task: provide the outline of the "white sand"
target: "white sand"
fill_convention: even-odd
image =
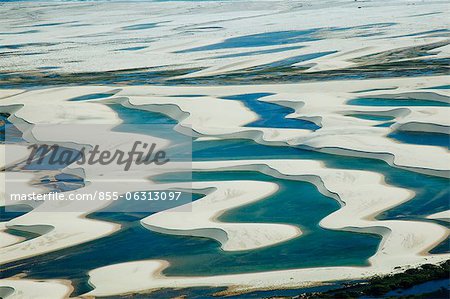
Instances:
[[[440,212],[427,216],[427,218],[431,219],[435,219],[445,221],[450,222],[450,210],[448,210]]]
[[[82,3],[49,4],[44,7],[35,3],[5,3],[0,7],[2,32],[9,32],[4,40],[14,54],[0,61],[0,69],[7,71],[29,72],[39,67],[55,67],[59,73],[82,72],[149,67],[170,70],[199,67],[204,69],[178,78],[224,74],[301,55],[330,51],[337,53],[297,63],[311,73],[389,61],[392,57],[376,53],[445,41],[441,33],[430,31],[442,29],[449,19],[445,1],[421,2],[376,0],[367,2],[334,0],[298,3],[290,1],[213,2],[187,2],[101,3],[86,6]],[[10,120],[17,124],[105,124],[96,134],[80,134],[69,137],[62,134],[50,136],[41,131],[25,136],[29,140],[51,138],[70,146],[69,141],[92,144],[99,141],[113,146],[108,139],[123,138],[124,134],[110,130],[122,121],[107,104],[118,103],[132,109],[160,112],[178,120],[177,130],[207,140],[233,139],[242,138],[273,146],[299,146],[333,154],[380,159],[395,167],[447,178],[450,171],[450,157],[445,147],[401,143],[387,136],[394,131],[449,133],[449,107],[411,106],[366,106],[348,105],[346,101],[359,97],[408,97],[449,102],[449,90],[430,88],[449,84],[449,76],[420,77],[277,84],[229,86],[75,86],[24,90],[0,89],[0,110],[12,114]],[[410,199],[413,195],[411,191],[387,185],[380,174],[364,171],[328,169],[316,161],[288,160],[194,162],[197,170],[255,170],[271,176],[311,182],[324,194],[340,202],[343,207],[321,220],[320,225],[329,229],[379,234],[383,239],[376,254],[369,259],[368,267],[323,267],[201,277],[166,277],[160,272],[170,265],[165,261],[152,260],[110,265],[90,271],[90,282],[96,287],[89,295],[101,296],[163,288],[202,286],[226,286],[238,291],[274,288],[307,286],[335,280],[360,279],[426,263],[435,263],[448,259],[449,255],[430,255],[426,252],[448,236],[449,230],[435,223],[422,221],[374,220],[375,215]],[[259,223],[222,223],[216,218],[227,210],[260,200],[276,192],[277,187],[272,183],[228,181],[224,182],[193,183],[191,188],[204,190],[208,195],[192,204],[192,213],[165,211],[143,219],[142,224],[152,230],[173,234],[208,237],[220,241],[223,251],[253,250],[302,236],[300,229],[291,225]],[[103,208],[103,204],[89,206],[84,212],[44,212],[59,206],[46,204],[22,216],[0,224],[0,264],[15,261],[95,240],[117,231],[120,227],[111,223],[86,219],[84,215]],[[260,100],[291,108],[295,111],[285,117],[309,120],[320,126],[321,130],[247,127],[260,117],[240,102],[219,99],[223,97],[247,93],[272,93]],[[319,29],[314,40],[249,47],[235,47],[205,51],[177,53],[184,50],[223,42],[223,39],[262,33],[261,28],[266,32]],[[0,280],[0,294],[13,298],[62,298],[67,295],[69,287],[60,281]],[[158,187],[149,176],[177,169],[175,164],[151,174],[136,166],[128,175],[113,165],[102,170],[87,167],[84,173],[86,181],[94,182],[100,177],[121,182],[130,174],[136,177],[136,182],[114,186],[120,192],[139,190],[144,185],[150,190]],[[383,121],[366,120],[347,116],[358,113],[394,116],[396,124],[390,128],[378,127]],[[36,190],[31,184],[37,177],[31,173],[16,173],[8,171],[7,176],[17,176],[17,185],[27,191]],[[7,227],[37,232],[42,236],[26,241],[5,233]],[[84,94],[116,92],[108,99],[71,102],[67,100]],[[450,47],[443,46],[424,54],[423,59],[448,58]],[[220,58],[224,55],[281,49],[286,51]],[[158,27],[131,31],[127,26],[158,22]],[[26,156],[21,146],[15,146],[13,160],[19,161]],[[101,186],[95,183],[76,191],[86,193],[98,190]],[[448,210],[427,217],[447,221]],[[119,51],[121,49],[141,46],[147,47],[136,51]],[[5,187],[2,183],[0,205],[4,205]],[[74,166],[61,170],[66,173],[78,173]],[[175,95],[199,95],[204,97],[171,97]],[[405,61],[418,59],[402,54]],[[354,60],[364,56],[362,63]],[[299,47],[287,51],[284,47]],[[6,164],[0,155],[2,168]],[[46,23],[64,23],[50,26]],[[157,139],[166,146],[166,140]]]
[[[0,297],[10,299],[60,299],[67,298],[72,291],[72,287],[66,283],[61,281],[52,280],[38,281],[40,280],[17,279],[0,279]]]

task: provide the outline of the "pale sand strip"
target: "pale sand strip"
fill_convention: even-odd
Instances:
[[[440,212],[427,216],[427,218],[432,219],[440,220],[450,222],[450,210],[448,210]]]
[[[0,297],[6,299],[59,299],[68,298],[73,289],[71,285],[65,281],[49,280],[40,281],[42,280],[16,279],[0,279]]]
[[[161,273],[169,264],[165,261],[159,260],[148,260],[117,264],[95,269],[90,272],[90,283],[94,285],[95,289],[84,296],[109,296],[115,294],[120,294],[140,292],[148,292],[165,288],[171,289],[197,287],[226,287],[230,288],[225,293],[240,293],[258,290],[292,288],[308,287],[332,281],[343,280],[363,279],[376,275],[382,275],[398,271],[391,266],[381,267],[374,266],[362,267],[335,267],[311,268],[240,274],[209,276],[183,277],[167,277]],[[406,264],[401,263],[395,264],[405,268],[414,267],[426,263],[436,263],[448,259],[449,255],[444,256],[418,257]]]

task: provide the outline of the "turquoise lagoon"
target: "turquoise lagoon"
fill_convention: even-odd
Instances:
[[[276,245],[252,251],[224,252],[216,240],[194,237],[165,235],[146,230],[138,222],[150,213],[116,213],[99,211],[88,216],[90,218],[120,223],[124,228],[110,236],[66,249],[5,265],[3,273],[6,277],[25,272],[29,278],[43,279],[58,278],[72,279],[75,287],[74,295],[90,291],[87,272],[98,267],[123,262],[146,259],[167,259],[172,265],[164,271],[164,275],[212,275],[324,266],[353,265],[367,265],[367,259],[376,252],[381,237],[375,235],[328,230],[317,225],[321,219],[339,208],[339,204],[334,200],[323,195],[310,183],[284,179],[277,179],[254,171],[216,171],[212,172],[194,172],[191,179],[195,181],[231,180],[255,180],[275,182],[281,187],[277,193],[255,203],[231,210],[221,216],[220,220],[226,222],[252,222],[283,223],[297,225],[305,233],[301,237]],[[448,209],[448,180],[394,168],[382,161],[360,158],[335,156],[292,147],[276,147],[261,145],[249,140],[193,141],[193,161],[244,159],[310,159],[322,161],[330,168],[357,169],[373,171],[384,174],[388,184],[413,190],[417,195],[411,200],[377,216],[378,219],[406,219],[426,221],[425,216]],[[148,123],[162,123],[175,126],[177,122],[161,114],[127,108],[117,104],[111,106],[127,124]],[[205,298],[214,290],[202,289],[194,289],[182,292]],[[162,181],[186,180],[183,176],[174,174],[157,177]],[[449,252],[448,240],[436,248],[433,252]],[[201,194],[193,194],[193,200],[201,198]],[[260,116],[265,111],[259,111]]]

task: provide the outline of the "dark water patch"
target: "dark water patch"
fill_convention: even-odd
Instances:
[[[26,34],[37,33],[41,31],[39,30],[26,30],[28,31],[12,32],[0,32],[0,35],[19,35]]]
[[[450,85],[439,85],[441,86],[437,86],[425,88],[422,89],[441,89],[445,90],[450,89]]]
[[[218,26],[204,26],[202,27],[196,27],[192,29],[197,30],[203,30],[218,29],[224,29],[224,27]]]
[[[24,43],[22,44],[16,44],[4,45],[0,45],[0,50],[2,49],[15,50],[24,48],[29,47],[44,47],[56,45],[53,43]]]
[[[210,32],[219,31],[223,29],[224,29],[224,27],[216,26],[205,26],[201,27],[193,27],[186,30],[184,32],[189,33],[206,32]]]
[[[0,286],[0,295],[4,297],[1,298],[5,298],[10,296],[16,292],[14,288],[6,286]]]
[[[126,107],[120,104],[108,104],[108,106],[116,112],[121,120],[123,120],[124,124],[130,125],[135,124],[137,125],[142,124],[161,124],[172,125],[171,129],[178,123],[177,120],[173,119],[162,113],[154,112]]]
[[[415,17],[426,16],[440,14],[443,12],[431,12],[429,13],[415,14],[408,17]]]
[[[353,117],[366,120],[381,121],[388,121],[394,119],[394,117],[390,116],[379,115],[371,114],[349,114],[345,116]]]
[[[133,294],[132,299],[150,299],[173,298],[205,299],[210,299],[215,297],[219,298],[223,298],[222,296],[214,295],[217,293],[226,292],[227,288],[224,287],[220,288],[201,288],[171,289],[167,289],[154,292],[147,294]],[[231,295],[227,294],[225,298],[230,299],[250,299],[254,298],[258,299],[265,298],[278,298],[281,296],[286,296],[286,298],[290,298],[292,296],[296,296],[300,293],[307,292],[322,292],[336,287],[336,285],[326,285],[328,286],[323,286],[307,288],[287,289],[264,291],[251,292],[237,295]],[[107,297],[110,299],[121,299],[130,298],[129,295],[123,295],[121,296],[115,296]]]
[[[395,90],[399,88],[397,87],[393,87],[389,88],[378,88],[366,89],[352,92],[355,93],[361,93],[377,91],[378,91]]]
[[[444,147],[450,150],[450,135],[442,133],[423,132],[409,131],[395,131],[386,136],[395,140],[403,143],[412,144],[422,145],[439,146]]]
[[[448,37],[450,32],[450,30],[446,29],[437,29],[435,30],[425,31],[408,34],[403,35],[399,35],[390,37],[388,38],[394,38],[407,37],[428,36],[432,35],[436,37]]]
[[[14,53],[14,55],[28,56],[37,55],[47,54],[49,52],[27,52],[25,53]]]
[[[304,48],[303,46],[294,46],[290,47],[286,47],[271,49],[257,51],[243,52],[218,56],[217,56],[210,58],[204,58],[207,59],[214,59],[227,58],[242,57],[258,55],[265,54],[274,53],[278,53],[297,49]]]
[[[402,106],[400,107],[407,106],[429,106],[446,107],[450,107],[450,103],[443,102],[439,101],[409,98],[372,98],[369,97],[365,98],[358,98],[347,101],[347,105],[370,106]]]
[[[40,236],[41,236],[41,234],[35,233],[30,231],[22,230],[12,228],[8,228],[3,232],[19,237],[24,238],[23,242],[24,241],[26,241],[31,240]]]
[[[119,104],[108,104],[108,106],[116,112],[119,118],[123,120],[123,126],[120,125],[114,128],[113,131],[122,132],[130,132],[130,130],[134,133],[154,136],[171,141],[171,146],[165,150],[166,154],[173,160],[186,161],[191,161],[191,149],[192,139],[174,130],[175,126],[178,124],[177,120],[171,118],[161,113],[144,110],[130,108]]]
[[[438,280],[430,281],[420,284],[419,284],[407,289],[399,289],[391,291],[385,294],[385,296],[390,297],[388,296],[397,297],[410,296],[423,294],[425,293],[429,293],[440,289],[443,288],[447,290],[450,290],[450,280],[448,279],[442,279]]]
[[[315,41],[321,39],[313,35],[318,32],[319,29],[309,29],[307,30],[278,31],[273,32],[261,33],[249,35],[230,38],[222,42],[214,44],[178,51],[174,53],[185,53],[214,50],[235,48],[258,47],[282,45],[303,42]]]
[[[32,209],[30,206],[22,204],[18,205],[8,205],[8,207],[2,206],[0,208],[0,222],[6,222],[13,219],[23,215],[31,211]]]
[[[86,23],[81,23],[77,24],[70,24],[66,26],[68,27],[79,27],[92,26],[92,24]]]
[[[115,50],[117,51],[134,51],[141,50],[147,48],[147,46],[137,46],[135,47],[131,47],[119,49]]]
[[[222,42],[214,44],[178,51],[175,53],[185,53],[201,51],[206,51],[223,49],[257,47],[272,46],[283,45],[321,40],[321,33],[329,34],[340,31],[359,30],[377,29],[389,27],[395,25],[395,23],[376,23],[374,24],[370,24],[358,26],[337,28],[333,27],[325,28],[315,28],[303,30],[277,31],[254,34],[229,38]],[[380,33],[376,32],[374,33],[360,33],[358,34],[371,35],[375,35]]]
[[[270,63],[257,66],[251,68],[252,71],[263,70],[269,70],[272,68],[284,67],[293,65],[294,64],[314,59],[332,54],[336,53],[338,51],[329,51],[325,52],[320,52],[300,55],[291,57]]]
[[[387,122],[385,123],[380,124],[373,126],[376,127],[389,127],[393,125],[394,124],[396,123],[394,122]]]
[[[14,50],[19,49],[26,46],[26,44],[14,44],[10,45],[0,45],[0,50],[3,49]]]
[[[450,237],[447,237],[446,239],[437,246],[430,251],[431,254],[439,254],[450,253]]]
[[[124,30],[139,30],[155,28],[158,24],[156,23],[142,23],[144,24],[139,24],[131,25],[123,27],[121,28]]]
[[[203,97],[207,96],[208,95],[196,94],[182,94],[180,95],[170,95],[170,97],[181,97],[188,98]]]
[[[294,128],[301,129],[316,130],[321,128],[312,122],[304,120],[285,118],[285,116],[294,112],[294,109],[271,103],[261,101],[258,99],[271,95],[270,93],[253,93],[251,94],[244,94],[225,97],[222,99],[231,100],[235,100],[243,102],[248,108],[258,114],[260,118],[258,120],[246,125],[246,127],[260,127],[283,128]]]
[[[89,94],[81,96],[75,97],[68,100],[70,101],[85,101],[90,100],[107,98],[112,96],[121,90],[116,90],[116,91],[108,93],[97,93]]]
[[[46,23],[34,25],[30,26],[32,27],[49,27],[56,26],[60,25],[67,24],[67,22],[57,22],[53,23]]]
[[[261,145],[253,141],[249,140],[238,139],[236,140],[210,141],[194,141],[192,145],[193,153],[193,158],[197,161],[231,160],[260,159],[314,159],[321,154],[311,151],[302,150],[292,147],[277,147]]]
[[[360,34],[356,34],[355,37],[365,37],[363,38],[370,37],[371,37],[383,35],[385,34],[382,32],[377,32],[375,33]]]
[[[66,192],[76,190],[81,188],[85,186],[84,178],[74,175],[62,173],[57,173],[51,176],[49,175],[45,175],[40,178],[38,183],[32,184],[35,186],[45,187],[49,192]]]
[[[41,66],[43,67],[38,67],[38,69],[43,70],[50,70],[59,69],[62,67],[52,66]]]
[[[227,289],[225,288],[189,288],[187,289],[167,289],[159,290],[149,293],[142,292],[141,294],[124,295],[112,296],[108,296],[109,299],[128,299],[132,296],[131,298],[136,299],[156,299],[169,298],[176,299],[174,298],[205,299],[210,299],[214,297],[213,293],[224,291]],[[231,296],[226,298],[232,298]]]

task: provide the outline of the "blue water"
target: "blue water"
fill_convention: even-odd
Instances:
[[[430,106],[449,107],[450,103],[443,102],[431,100],[411,99],[399,99],[377,98],[358,98],[347,101],[347,105],[374,106]]]
[[[319,38],[313,35],[320,29],[313,29],[303,30],[281,31],[262,33],[250,35],[235,37],[227,39],[225,41],[215,44],[193,48],[185,50],[179,51],[176,53],[187,53],[191,52],[204,51],[235,48],[258,47],[282,45],[319,40]]]
[[[376,88],[360,90],[353,92],[356,93],[362,93],[376,91],[378,91],[393,90],[397,89],[397,87],[394,87],[390,88]]]
[[[168,236],[153,233],[140,227],[136,221],[144,215],[129,215],[117,213],[112,215],[93,214],[89,217],[124,223],[127,228],[116,235],[92,242],[87,245],[64,250],[65,257],[55,263],[54,259],[61,254],[55,253],[39,258],[40,263],[30,267],[33,277],[74,277],[80,285],[80,290],[86,290],[85,277],[78,272],[113,262],[150,258],[167,258],[177,265],[169,269],[168,274],[212,272],[212,267],[217,267],[219,261],[225,263],[221,271],[241,271],[265,268],[258,261],[267,263],[272,267],[271,258],[264,259],[265,254],[271,257],[275,254],[283,254],[283,263],[274,267],[287,267],[311,262],[317,260],[312,256],[305,261],[303,247],[320,245],[315,238],[322,236],[313,223],[324,216],[315,213],[322,210],[325,214],[338,207],[336,202],[319,194],[314,186],[307,183],[295,182],[283,182],[280,194],[249,206],[231,211],[222,217],[221,221],[234,221],[243,220],[272,221],[284,223],[297,223],[306,232],[305,236],[278,246],[255,252],[255,261],[251,264],[252,254],[243,253],[222,258],[217,242],[200,238]],[[444,190],[449,180],[393,169],[381,161],[343,157],[336,160],[333,156],[291,148],[262,146],[250,141],[237,140],[235,141],[224,141],[194,142],[194,158],[204,160],[222,159],[229,158],[236,159],[255,158],[290,158],[318,159],[326,162],[327,166],[346,168],[366,169],[389,173],[386,179],[389,184],[399,185],[420,191],[413,200],[382,215],[381,219],[394,219],[411,218],[448,208],[448,191]],[[357,240],[342,243],[343,236],[336,237],[336,244],[327,236],[328,243],[320,248],[314,248],[313,252],[320,252],[324,257],[323,264],[328,258],[336,260],[335,253],[342,252],[350,257],[341,257],[348,263],[362,254],[370,255],[373,251],[369,250],[371,244],[376,249],[378,238],[365,235],[337,232],[331,233],[344,234]],[[226,173],[195,173],[195,180],[234,179],[254,179],[280,182],[260,174],[248,172],[236,173],[232,172]],[[360,248],[359,243],[366,244],[365,252],[354,251],[356,247]],[[149,249],[145,251],[133,249],[134,243]],[[307,195],[297,201],[291,200],[296,194]],[[179,256],[179,248],[183,248],[183,254]],[[431,196],[440,191],[442,196]],[[348,249],[336,247],[350,245]],[[21,270],[17,267],[11,274]],[[302,245],[291,244],[298,241]],[[169,250],[175,246],[174,253]],[[425,183],[428,188],[422,188]],[[116,248],[113,252],[109,248]],[[273,209],[274,205],[280,208]]]
[[[25,30],[27,31],[13,32],[0,32],[0,35],[9,35],[26,34],[37,33],[41,31],[37,30]],[[23,0],[25,1],[27,0]]]
[[[138,24],[122,27],[123,30],[139,30],[155,28],[158,24],[156,23],[144,23],[142,24]]]
[[[5,222],[25,214],[32,210],[31,206],[25,205],[11,205],[6,208],[5,206],[1,206],[0,209],[0,222]]]
[[[395,123],[396,122],[387,122],[385,123],[380,124],[373,126],[376,127],[389,127]]]
[[[141,50],[147,48],[147,46],[138,46],[134,47],[131,47],[119,49],[116,51],[136,51]]]
[[[74,247],[5,265],[4,276],[8,276],[26,272],[28,277],[38,279],[53,278],[72,279],[76,288],[75,295],[88,291],[87,270],[115,263],[144,259],[167,259],[174,265],[165,271],[165,275],[205,275],[320,266],[351,265],[366,265],[368,257],[375,253],[380,241],[378,236],[328,230],[319,227],[318,222],[324,217],[339,208],[337,202],[320,194],[315,186],[310,183],[278,179],[255,172],[229,172],[193,173],[193,180],[203,181],[216,180],[255,180],[279,183],[280,190],[275,194],[261,201],[229,211],[220,217],[220,221],[284,223],[300,226],[304,233],[302,237],[277,245],[255,251],[233,252],[223,252],[216,241],[208,239],[182,236],[173,236],[155,233],[141,227],[138,220],[152,213],[116,213],[96,212],[87,217],[123,224],[122,230],[110,236]],[[291,158],[320,160],[328,167],[369,170],[385,174],[387,184],[407,188],[416,192],[415,198],[376,217],[379,219],[421,219],[427,215],[448,209],[449,192],[447,179],[429,176],[393,168],[381,161],[361,158],[341,157],[290,147],[273,147],[260,145],[248,140],[231,140],[227,141],[193,141],[193,160],[246,159],[282,159]],[[285,123],[284,115],[293,112],[278,105],[259,102],[259,98],[270,94],[246,94],[230,97],[229,100],[241,100],[266,120],[262,124],[274,126]],[[163,123],[173,127],[177,122],[161,114],[130,109],[117,104],[110,105],[127,124]],[[195,290],[206,299],[210,289]],[[159,179],[176,180],[178,176],[173,174]],[[440,253],[449,249],[439,248]],[[193,195],[195,200],[201,196]],[[277,263],[272,262],[277,257]]]
[[[394,119],[394,117],[390,116],[379,115],[371,114],[350,114],[345,116],[349,116],[354,117],[366,120],[381,121],[386,121]]]
[[[110,93],[97,93],[89,94],[69,99],[69,101],[84,101],[96,99],[100,99],[109,97],[113,96],[113,95],[118,92],[114,92]]]
[[[380,33],[377,29],[393,26],[396,23],[374,23],[376,24],[371,24],[349,27],[314,28],[302,30],[278,31],[268,32],[249,35],[230,38],[222,42],[218,43],[189,49],[176,52],[177,53],[186,53],[200,51],[206,51],[222,49],[238,48],[257,47],[274,46],[287,45],[297,43],[316,41],[322,39],[319,34],[320,33],[332,34],[333,31],[343,31],[368,30],[374,29],[376,31],[370,32],[358,32],[353,34],[360,37],[379,35]]]
[[[420,284],[407,289],[401,289],[393,291],[388,292],[385,296],[391,296],[395,297],[404,296],[415,295],[432,292],[439,289],[444,288],[448,290],[450,290],[450,280],[448,279],[444,279],[440,280],[431,281],[421,284]]]
[[[394,131],[388,135],[388,137],[396,140],[403,143],[412,144],[425,145],[445,147],[445,148],[450,150],[450,135],[441,133],[420,132],[400,131]]]
[[[34,25],[31,27],[48,27],[60,25],[64,24],[68,24],[65,22],[56,22],[54,23],[46,23]]]
[[[223,55],[214,57],[212,57],[217,59],[220,58],[226,58],[243,57],[250,56],[259,55],[263,54],[276,53],[293,50],[303,48],[303,46],[293,46],[289,47],[286,47],[270,49],[257,51],[243,52],[232,54]],[[210,59],[212,58],[207,58]]]
[[[310,60],[328,55],[338,52],[336,51],[328,51],[324,52],[321,52],[306,54],[299,55],[280,60],[266,64],[259,65],[251,68],[252,71],[259,70],[263,70],[269,68],[273,68],[291,66],[294,64]]]
[[[250,109],[261,117],[258,120],[246,125],[246,127],[261,127],[284,128],[294,128],[301,129],[316,130],[321,128],[314,123],[306,120],[284,118],[285,116],[294,112],[295,110],[291,108],[281,106],[276,104],[260,101],[259,99],[273,94],[267,93],[254,93],[250,94],[244,94],[225,97],[222,99],[240,101],[246,105]]]
[[[392,167],[383,161],[373,159],[338,156],[291,147],[279,147],[262,145],[250,140],[237,139],[239,140],[211,141],[194,141],[192,145],[192,160],[197,161],[224,160],[253,159],[308,159],[322,161],[331,168],[366,170],[380,173],[384,175],[387,183],[396,186],[416,191],[416,196],[411,200],[380,215],[380,219],[421,219],[428,215],[446,210],[450,199],[449,180],[444,178],[425,175]],[[171,123],[175,127],[176,121],[161,114],[131,109],[118,105],[110,105],[126,123],[153,122]],[[237,101],[236,97],[246,99],[246,104],[251,105],[252,110],[256,112],[260,109],[258,99],[269,94],[247,94],[231,97]],[[290,109],[284,112],[268,113],[270,118],[281,114],[271,122],[274,126],[279,122],[284,122],[282,114],[291,113]],[[432,143],[429,135],[424,135],[424,142]],[[270,106],[283,107],[269,103]],[[265,115],[266,111],[261,113]]]
[[[159,258],[168,260],[174,265],[165,271],[165,275],[206,275],[228,273],[234,273],[326,265],[366,265],[366,259],[376,251],[380,237],[369,235],[326,230],[316,225],[324,216],[339,208],[337,202],[320,194],[314,185],[308,183],[276,179],[254,172],[214,172],[212,173],[193,173],[193,181],[226,180],[259,180],[279,183],[281,188],[279,192],[257,203],[230,211],[220,217],[221,221],[286,223],[300,226],[304,232],[303,236],[281,244],[255,251],[223,252],[216,241],[203,238],[170,236],[149,231],[140,226],[138,220],[151,213],[106,213],[98,212],[91,214],[89,218],[111,221],[122,224],[124,228],[115,234],[92,242],[64,250],[64,256],[59,251],[23,261],[15,266],[7,265],[5,275],[9,277],[26,269],[28,277],[41,278],[59,277],[72,279],[78,288],[77,293],[88,290],[86,272],[90,269],[114,263],[136,260]],[[339,260],[335,258],[335,252],[341,252]],[[277,264],[272,263],[275,257],[279,258]],[[320,260],[316,259],[316,255],[324,255]],[[273,210],[274,205],[279,208]]]
[[[445,90],[450,89],[450,85],[439,85],[441,86],[437,86],[426,88],[422,88],[425,89],[443,89]]]

